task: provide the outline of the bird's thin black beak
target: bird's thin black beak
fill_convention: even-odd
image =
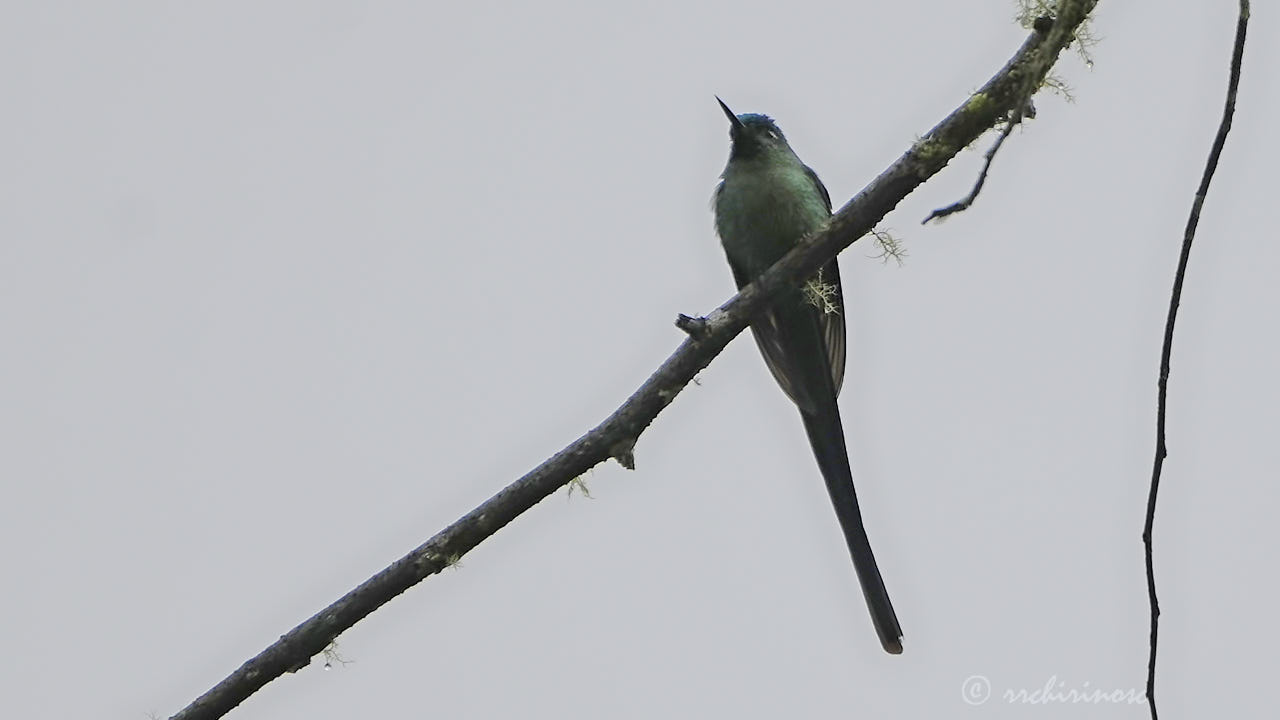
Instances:
[[[735,113],[716,95],[716,99],[723,111],[731,123],[731,131],[735,134],[743,129],[744,126]]]

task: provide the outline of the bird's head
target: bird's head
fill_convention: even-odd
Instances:
[[[737,115],[721,100],[717,97],[720,106],[730,122],[730,135],[732,144],[731,159],[744,159],[777,151],[790,152],[790,148],[781,130],[773,120],[765,115],[752,113]]]

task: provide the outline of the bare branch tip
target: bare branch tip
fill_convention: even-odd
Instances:
[[[637,438],[625,438],[610,448],[610,454],[622,467],[628,470],[635,470],[634,446]]]
[[[674,324],[695,340],[702,340],[705,336],[707,332],[707,321],[705,317],[693,317],[683,314],[679,314]]]

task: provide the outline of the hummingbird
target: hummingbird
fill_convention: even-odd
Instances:
[[[833,257],[806,285],[786,290],[752,321],[751,329],[766,364],[778,384],[798,408],[852,559],[874,627],[886,652],[902,653],[902,632],[866,534],[854,485],[837,400],[845,372],[846,332],[838,263]],[[713,198],[715,225],[738,289],[742,289],[804,239],[825,227],[832,213],[830,195],[814,171],[800,160],[773,119],[761,114],[736,114],[716,97],[730,124],[731,154]]]

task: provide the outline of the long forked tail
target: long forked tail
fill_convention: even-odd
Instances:
[[[829,406],[820,408],[814,413],[801,412],[808,435],[851,555],[860,584],[877,633],[886,652],[897,655],[902,652],[902,632],[874,556],[863,524],[852,478],[840,417],[833,398]]]

